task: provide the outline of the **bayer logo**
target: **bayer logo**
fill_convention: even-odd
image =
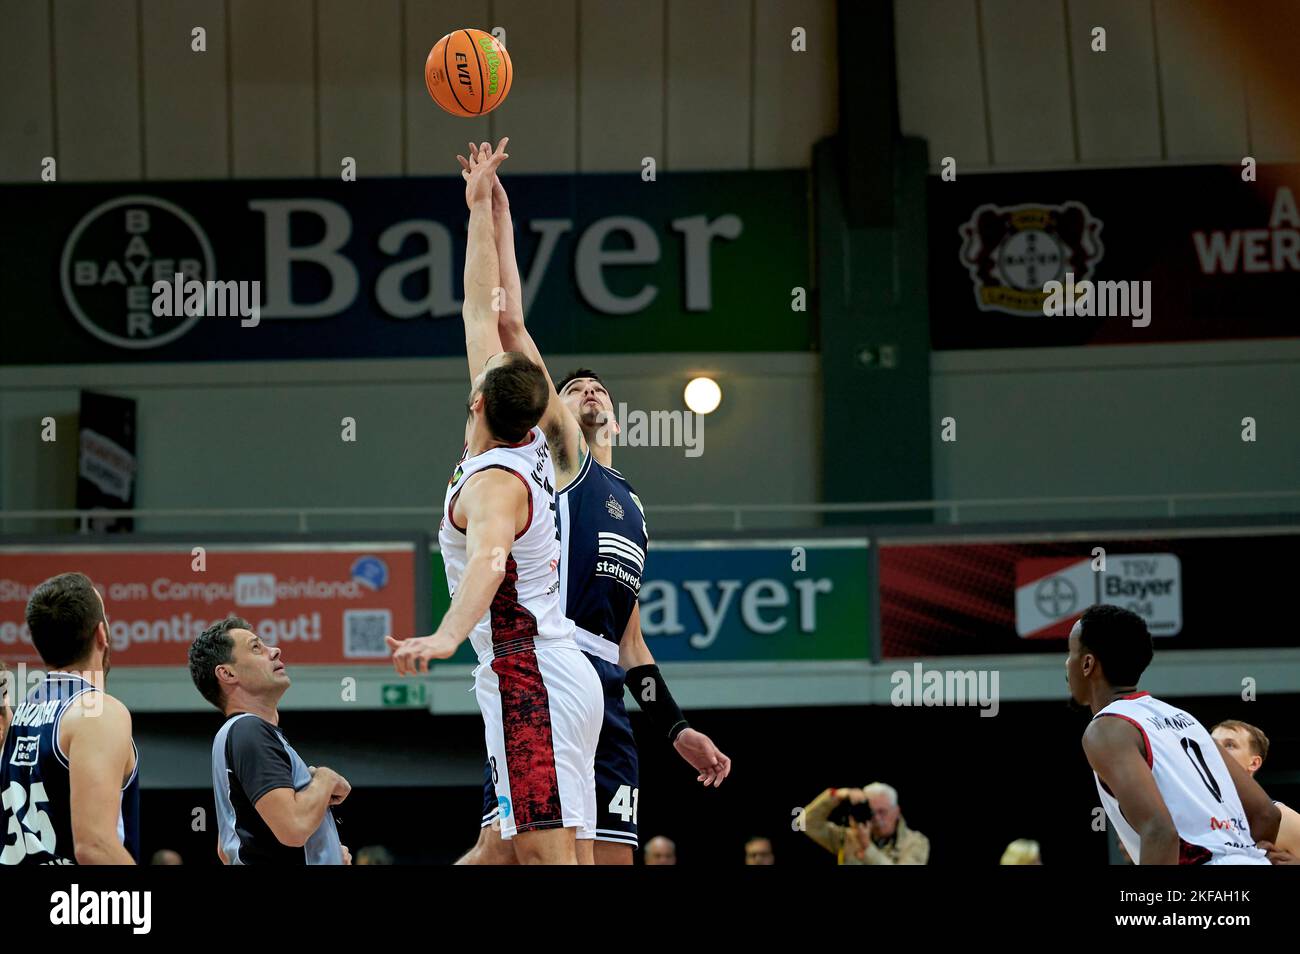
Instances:
[[[209,240],[195,220],[179,206],[159,198],[136,195],[107,201],[86,214],[73,229],[65,243],[60,267],[60,283],[68,309],[87,332],[118,348],[143,349],[161,346],[182,336],[198,321],[200,316],[161,317],[153,315],[153,284],[159,280],[171,284],[178,271],[187,280],[207,281],[215,278],[215,260]]]
[[[1061,249],[1054,237],[1044,231],[1031,229],[1016,232],[1006,238],[999,248],[997,256],[998,270],[1006,284],[1019,290],[1041,290],[1045,282],[1057,279],[1061,274],[1063,263]]]
[[[1078,593],[1071,581],[1064,576],[1051,576],[1042,580],[1035,589],[1034,594],[1035,605],[1041,614],[1048,619],[1058,619],[1070,614],[1078,604]]]

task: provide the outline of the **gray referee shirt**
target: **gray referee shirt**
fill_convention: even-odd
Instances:
[[[221,847],[229,864],[342,865],[342,850],[333,815],[328,809],[320,825],[302,848],[281,844],[254,807],[262,796],[278,787],[300,791],[312,781],[309,768],[274,725],[251,713],[238,713],[229,717],[215,737],[212,749],[213,782]]]

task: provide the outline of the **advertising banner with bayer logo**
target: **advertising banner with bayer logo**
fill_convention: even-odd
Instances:
[[[870,656],[873,599],[870,584],[870,550],[866,538],[652,541],[639,591],[642,633],[656,660],[666,662],[864,660]],[[441,557],[435,551],[431,557],[434,622],[440,619],[450,601]],[[475,657],[465,643],[451,662],[472,663]]]
[[[1236,526],[1201,526],[1173,520],[1164,529],[1143,531],[1099,530],[1087,536],[1075,526],[1031,532],[972,528],[914,540],[892,531],[878,546],[881,649],[883,657],[1063,652],[1072,626],[1087,608],[1096,604],[1118,605],[1140,615],[1159,642],[1156,650],[1295,646],[1288,595],[1293,588],[1290,566],[1300,538],[1300,525],[1246,520]],[[1252,607],[1249,616],[1242,616],[1242,605]]]
[[[322,179],[120,184],[0,185],[0,205],[25,227],[0,234],[0,293],[13,316],[40,316],[40,320],[8,320],[0,362],[6,365],[453,356],[464,351],[461,304],[467,213],[458,177],[338,181]],[[531,329],[553,352],[806,351],[816,343],[812,313],[789,308],[791,288],[808,286],[807,174],[797,170],[667,174],[651,190],[636,175],[512,175],[510,186],[514,208],[530,210],[516,219],[518,253]]]
[[[1016,631],[1019,636],[1029,638],[1066,638],[1075,619],[1089,606],[1102,603],[1122,606],[1142,616],[1153,636],[1176,636],[1182,629],[1181,566],[1178,556],[1172,553],[1114,554],[1077,560],[1066,558],[1032,559],[1019,561],[1016,566]]]

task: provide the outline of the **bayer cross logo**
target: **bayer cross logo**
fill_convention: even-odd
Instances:
[[[1028,230],[1013,234],[1002,245],[999,256],[999,263],[1002,274],[1012,287],[1023,290],[1032,289],[1041,289],[1045,282],[1059,277],[1063,260],[1059,246],[1048,234],[1040,230]]]
[[[153,282],[172,281],[178,271],[188,280],[207,281],[215,278],[215,259],[208,238],[196,221],[179,206],[158,198],[138,195],[109,200],[89,212],[75,226],[65,243],[60,268],[60,282],[67,307],[85,330],[102,341],[119,348],[140,349],[159,347],[182,336],[200,319],[198,315],[171,317],[153,315]]]
[[[1000,312],[1012,315],[1040,315],[1046,295],[1044,283],[1057,280],[1068,270],[1085,279],[1092,274],[1104,251],[1100,237],[1102,224],[1084,204],[1072,201],[1061,204],[1029,203],[1010,206],[980,205],[958,230],[962,241],[959,257],[972,282],[977,307],[983,312]]]
[[[1050,619],[1056,619],[1070,614],[1078,603],[1078,594],[1073,584],[1064,576],[1050,576],[1041,581],[1035,589],[1034,598],[1036,606],[1042,615]]]

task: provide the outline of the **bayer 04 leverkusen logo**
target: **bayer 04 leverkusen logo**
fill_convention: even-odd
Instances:
[[[1058,206],[1033,203],[1004,207],[988,204],[980,206],[959,230],[962,240],[960,256],[973,281],[976,304],[981,311],[1000,311],[1012,315],[1043,314],[1044,283],[1062,279],[1066,272],[1073,272],[1076,282],[1090,277],[1103,252],[1100,236],[1102,225],[1081,202],[1068,202]]]
[[[85,214],[69,234],[64,246],[60,268],[60,282],[66,305],[87,333],[117,348],[144,349],[162,346],[186,333],[200,319],[200,315],[154,316],[152,287],[157,280],[172,283],[177,272],[183,274],[183,281],[209,281],[215,279],[215,259],[207,236],[192,216],[175,204],[155,197],[134,195],[107,201]]]

